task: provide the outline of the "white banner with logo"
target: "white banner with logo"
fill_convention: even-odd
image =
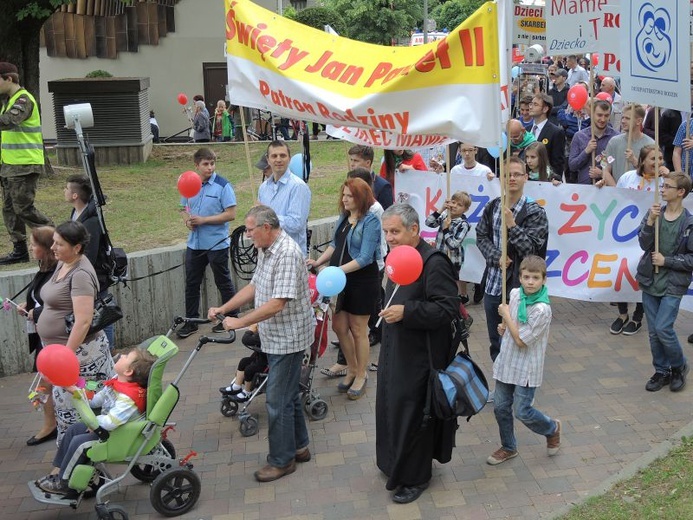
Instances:
[[[544,8],[540,6],[530,5],[513,5],[513,20],[512,43],[529,45],[540,44],[546,48],[546,20],[544,16]]]
[[[525,194],[535,200],[546,209],[549,225],[549,236],[547,256],[547,285],[551,295],[585,301],[606,302],[637,302],[641,298],[635,276],[638,261],[642,253],[637,238],[640,223],[653,201],[653,194],[612,187],[597,189],[591,186],[568,184],[554,186],[550,183],[528,182],[525,186]],[[467,281],[480,282],[486,262],[476,246],[475,228],[481,217],[485,205],[500,194],[499,180],[488,181],[483,177],[452,175],[451,191],[465,190],[471,195],[472,205],[466,214],[472,228],[465,241],[465,262],[459,278]],[[445,201],[446,176],[430,172],[407,171],[396,175],[396,201],[410,203],[419,213],[421,222]],[[690,288],[681,305],[682,309],[693,310],[693,292]],[[429,241],[435,241],[436,230],[422,225],[422,236]],[[685,200],[689,211],[693,211],[693,201],[689,198]]]

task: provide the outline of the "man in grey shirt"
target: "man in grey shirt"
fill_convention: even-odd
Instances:
[[[623,110],[621,118],[621,134],[611,139],[608,143],[604,153],[604,164],[602,165],[604,185],[615,186],[621,176],[627,171],[637,168],[638,158],[642,147],[654,143],[653,139],[642,132],[642,125],[645,115],[645,109],[640,104],[629,104]],[[630,148],[628,148],[628,134],[631,123],[633,117]]]

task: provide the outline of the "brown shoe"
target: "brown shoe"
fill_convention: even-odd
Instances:
[[[561,442],[560,440],[561,432],[561,424],[560,420],[555,420],[556,426],[556,430],[554,434],[547,436],[547,452],[549,456],[553,456],[559,451]]]
[[[487,464],[492,465],[497,465],[502,463],[517,456],[519,452],[507,450],[502,447],[495,452],[487,458]]]
[[[292,461],[284,467],[276,467],[269,464],[258,470],[253,474],[258,482],[271,482],[296,471],[296,465],[295,461]]]
[[[303,463],[307,462],[311,460],[311,454],[308,447],[307,446],[295,452],[295,462],[298,463]]]

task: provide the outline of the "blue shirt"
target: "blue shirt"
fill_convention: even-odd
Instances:
[[[188,212],[192,215],[207,217],[220,214],[230,207],[236,206],[236,198],[231,184],[225,179],[214,172],[208,180],[202,183],[201,191],[194,198],[181,198],[181,203],[187,207]],[[229,228],[229,221],[222,224],[206,224],[195,227],[189,234],[187,242],[187,247],[194,250],[220,250],[230,247]]]
[[[260,186],[258,194],[259,202],[272,208],[278,216],[281,228],[298,244],[305,257],[307,253],[307,238],[306,234],[311,198],[311,193],[306,183],[288,170],[275,182],[274,175],[270,175]]]
[[[679,127],[673,142],[673,146],[678,146],[682,148],[681,159],[681,167],[683,171],[686,171],[686,165],[689,164],[689,171],[693,163],[693,151],[683,149],[683,141],[686,136],[686,121],[683,121]],[[693,120],[690,124],[691,128],[690,135],[693,136]]]
[[[381,225],[380,221],[376,215],[370,211],[357,221],[356,225],[350,228],[346,237],[346,244],[349,255],[352,259],[356,261],[360,268],[365,267],[381,259]],[[335,226],[333,234],[333,239],[330,245],[334,248],[336,247],[336,238],[339,231],[349,216],[343,213],[339,218]]]

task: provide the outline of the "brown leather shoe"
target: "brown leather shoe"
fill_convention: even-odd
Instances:
[[[292,461],[284,467],[276,467],[269,464],[258,470],[253,474],[258,482],[271,482],[296,471],[296,465],[295,461]]]
[[[311,454],[308,447],[307,446],[295,452],[295,462],[298,463],[303,463],[307,462],[311,460]]]
[[[556,428],[555,432],[547,437],[547,452],[550,457],[558,453],[561,443],[561,420],[555,420]]]

